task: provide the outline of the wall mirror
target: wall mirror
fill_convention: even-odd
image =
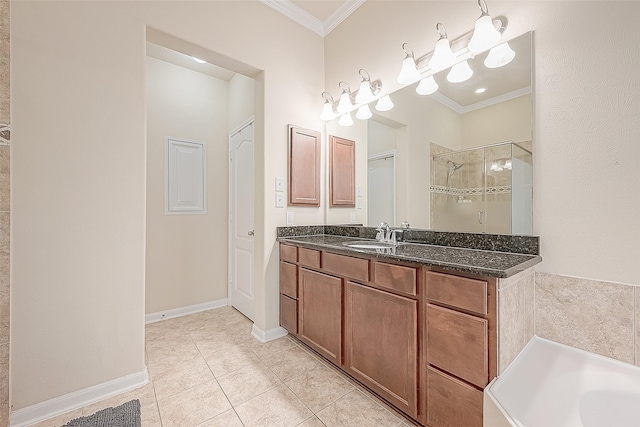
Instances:
[[[433,95],[420,95],[416,93],[417,82],[390,94],[395,108],[386,112],[378,112],[371,106],[373,117],[368,120],[358,120],[350,127],[339,126],[337,119],[327,123],[327,133],[356,141],[356,210],[327,206],[327,224],[342,224],[353,222],[355,212],[356,222],[375,227],[383,220],[398,227],[404,221],[408,221],[412,228],[431,229],[441,231],[480,232],[503,234],[532,234],[532,172],[533,168],[532,125],[532,33],[528,32],[509,41],[509,45],[516,54],[512,62],[500,68],[488,68],[483,64],[488,52],[479,54],[468,61],[474,75],[468,80],[458,83],[447,82],[447,69],[433,76],[439,87]]]

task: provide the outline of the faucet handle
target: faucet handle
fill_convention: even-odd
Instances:
[[[410,227],[410,225],[408,221],[403,221],[401,224],[401,228],[405,229],[409,229]]]
[[[375,230],[380,231],[385,231],[389,229],[390,228],[388,224],[385,222],[381,222],[377,229]]]

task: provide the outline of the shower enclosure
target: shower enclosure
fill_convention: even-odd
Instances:
[[[532,183],[533,179],[532,152],[515,143],[507,142],[479,148],[433,155],[431,167],[431,229],[445,231],[532,235]]]

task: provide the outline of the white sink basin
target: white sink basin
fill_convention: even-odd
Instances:
[[[353,242],[346,242],[342,245],[352,248],[357,249],[373,249],[371,250],[380,249],[388,249],[397,247],[397,245],[375,241],[357,241]]]

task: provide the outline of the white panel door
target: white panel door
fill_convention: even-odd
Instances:
[[[229,296],[230,304],[249,318],[253,320],[253,306],[254,290],[253,286],[254,228],[254,157],[253,122],[230,136],[230,277]]]
[[[394,156],[389,155],[381,158],[370,158],[368,161],[368,192],[367,196],[368,204],[368,225],[374,227],[378,225],[382,222],[386,222],[392,226],[395,226],[395,167]]]

